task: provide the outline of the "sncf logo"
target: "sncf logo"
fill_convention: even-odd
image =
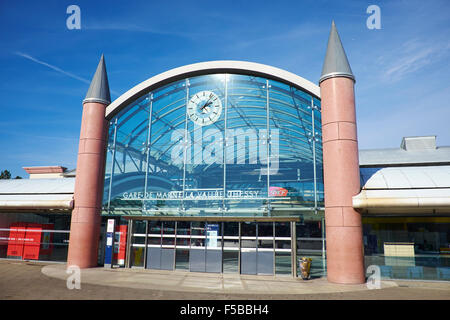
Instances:
[[[287,196],[288,190],[285,189],[281,187],[269,187],[269,197],[283,197]]]

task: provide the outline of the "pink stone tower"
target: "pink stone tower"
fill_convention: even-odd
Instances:
[[[335,25],[333,21],[329,37],[327,50],[321,77],[319,81],[321,93],[322,121],[325,216],[327,261],[327,277],[329,282],[344,284],[360,284],[365,282],[361,215],[352,208],[352,197],[360,193],[360,181],[354,88],[355,79],[349,64]]]
[[[104,57],[102,56],[83,103],[83,110],[77,164],[74,197],[74,209],[72,213],[67,266],[77,266],[81,268],[88,268],[97,266],[98,246],[100,231],[105,159],[108,123],[105,117],[105,110],[111,101]]]

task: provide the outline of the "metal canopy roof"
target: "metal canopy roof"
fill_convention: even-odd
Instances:
[[[16,179],[0,180],[0,195],[13,194],[61,194],[68,193],[73,194],[75,182],[75,178],[58,178],[54,179]]]
[[[385,149],[361,150],[359,152],[359,161],[361,167],[375,166],[414,165],[439,164],[450,164],[450,147],[438,147],[435,149],[411,150],[405,150],[401,148]]]
[[[73,207],[73,195],[75,182],[75,178],[60,178],[58,179],[24,179],[0,180],[0,210],[33,210],[56,209],[71,210]]]
[[[436,147],[436,136],[420,136],[418,137],[403,137],[400,147],[401,148],[381,149],[359,150],[359,162],[361,167],[378,167],[397,166],[428,165],[450,165],[450,147]]]
[[[450,188],[450,166],[426,166],[422,167],[401,167],[383,168],[376,172],[366,183],[363,187],[363,190],[396,189],[416,189],[431,188],[429,189],[438,188]]]
[[[450,166],[423,166],[421,167],[408,167],[382,168],[369,178],[359,194],[353,197],[353,207],[367,213],[379,213],[383,214],[400,213],[450,213]]]

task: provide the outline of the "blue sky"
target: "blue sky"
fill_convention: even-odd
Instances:
[[[356,97],[359,145],[361,149],[399,147],[402,136],[437,135],[438,146],[450,146],[450,0],[414,1],[353,1],[349,0],[245,1],[132,1],[62,1],[12,1],[0,0],[0,91],[1,95],[0,142],[1,146],[0,169],[9,169],[13,174],[27,177],[22,166],[63,165],[70,169],[75,167],[83,101],[101,54],[105,54],[112,100],[138,83],[166,70],[191,63],[214,60],[246,60],[270,65],[290,71],[316,83],[320,77],[331,21],[335,21],[356,79]],[[81,10],[81,30],[69,30],[66,26],[67,6],[77,4]],[[381,10],[381,30],[369,30],[366,25],[368,5],[378,5]]]

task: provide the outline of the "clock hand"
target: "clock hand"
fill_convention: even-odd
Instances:
[[[206,107],[212,103],[212,102],[208,100],[207,104],[206,102],[205,105],[201,108],[200,109],[201,111]]]

